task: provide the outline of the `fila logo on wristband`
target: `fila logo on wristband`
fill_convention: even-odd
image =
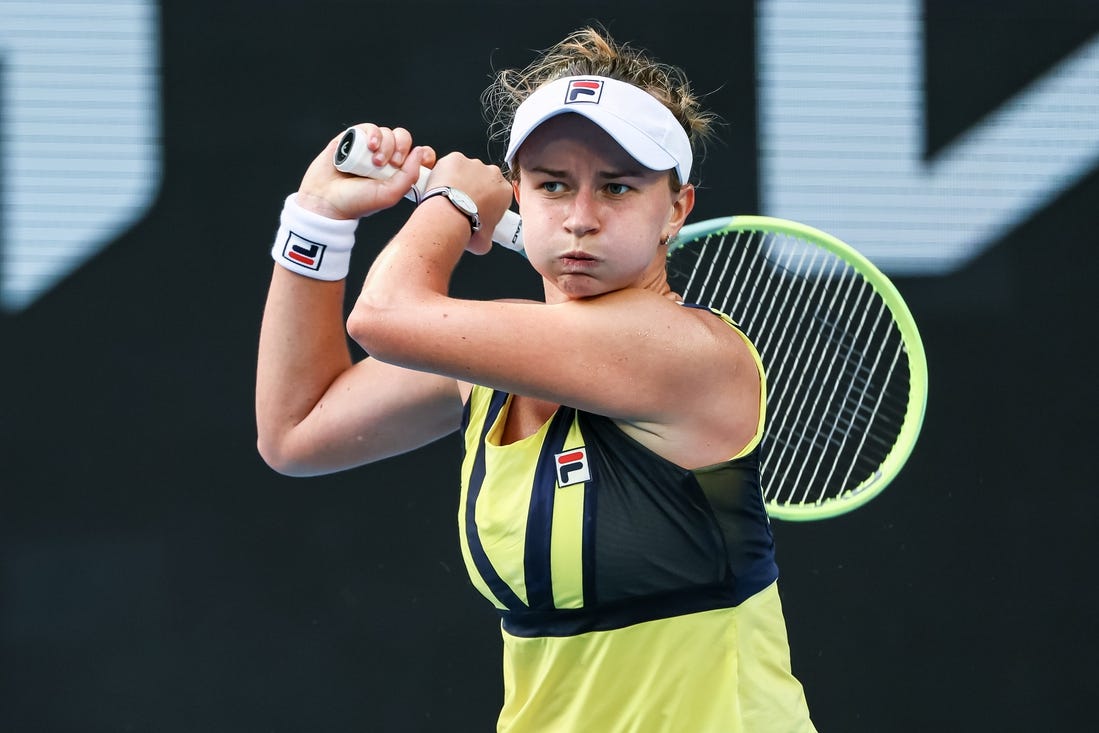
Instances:
[[[569,82],[565,103],[567,104],[580,103],[590,103],[599,104],[603,86],[602,81],[591,79],[577,79]]]
[[[299,265],[310,269],[319,271],[327,246],[307,239],[291,231],[288,236],[282,252],[283,257]]]
[[[296,194],[291,194],[285,201],[280,218],[280,225],[269,252],[278,265],[299,275],[319,280],[334,281],[346,278],[349,271],[351,252],[355,242],[355,231],[358,219],[341,220],[331,219],[301,208],[296,201]]]
[[[555,459],[558,486],[563,487],[592,480],[585,447],[580,448],[556,454]]]

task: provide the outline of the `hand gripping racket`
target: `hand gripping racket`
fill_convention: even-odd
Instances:
[[[384,180],[389,178],[398,170],[391,166],[377,167],[371,161],[372,153],[368,150],[365,138],[357,128],[351,127],[345,131],[334,155],[334,165],[339,171],[365,177]],[[523,252],[522,229],[518,213],[508,210],[493,231],[493,242],[519,252]],[[421,168],[420,175],[416,183],[405,197],[417,204],[426,191],[430,169]]]
[[[895,286],[874,265],[847,244],[823,232],[798,223],[770,217],[736,216],[686,225],[668,248],[668,275],[671,286],[687,302],[716,308],[737,322],[760,351],[768,376],[767,422],[761,472],[765,502],[770,516],[788,520],[815,520],[836,516],[861,506],[884,490],[908,460],[922,426],[928,385],[926,357],[915,321]],[[342,138],[333,162],[340,171],[376,178],[388,178],[396,169],[373,167],[363,136],[351,127]],[[522,253],[521,223],[517,214],[509,210],[494,231],[493,241]],[[427,169],[406,197],[416,202],[426,189]]]

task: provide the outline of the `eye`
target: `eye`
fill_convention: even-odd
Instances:
[[[613,182],[607,184],[606,189],[611,195],[618,196],[622,195],[628,192],[632,188],[628,185],[623,183]]]
[[[541,188],[548,193],[561,193],[564,189],[564,184],[559,181],[547,181],[541,184]]]

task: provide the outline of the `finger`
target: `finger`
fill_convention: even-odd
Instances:
[[[422,154],[421,165],[432,170],[437,163],[437,153],[431,146],[421,146]]]
[[[393,130],[386,128],[378,128],[376,135],[377,142],[376,147],[370,148],[374,153],[372,160],[374,164],[380,167],[391,163],[396,146]]]
[[[398,127],[392,130],[394,145],[394,149],[390,161],[393,166],[400,167],[404,164],[412,147],[412,137],[410,132],[406,128]]]
[[[416,146],[410,150],[402,166],[389,178],[382,184],[400,189],[403,194],[419,182],[421,168],[426,166],[429,152],[433,160],[434,152],[422,146]]]
[[[380,136],[378,126],[372,123],[360,123],[355,126],[365,141],[367,149],[373,153],[377,150],[380,143]]]

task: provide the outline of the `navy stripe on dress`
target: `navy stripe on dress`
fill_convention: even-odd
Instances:
[[[483,426],[477,451],[471,471],[465,513],[465,530],[467,542],[473,562],[482,578],[495,597],[507,608],[514,611],[525,609],[525,606],[506,582],[499,576],[485,552],[480,540],[476,524],[476,502],[483,485],[486,471],[485,459],[487,433],[496,420],[508,397],[507,393],[497,391],[493,392]]]
[[[554,500],[557,488],[557,472],[555,454],[562,451],[575,414],[575,410],[560,407],[552,419],[537,462],[529,506],[524,555],[524,568],[528,600],[531,609],[548,610],[555,608],[552,584],[551,549]]]
[[[628,598],[595,608],[561,609],[546,611],[525,610],[516,612],[501,611],[502,626],[509,634],[519,637],[557,637],[572,636],[595,631],[607,631],[650,621],[736,606],[735,591],[728,585],[723,583],[680,590],[638,598]]]

